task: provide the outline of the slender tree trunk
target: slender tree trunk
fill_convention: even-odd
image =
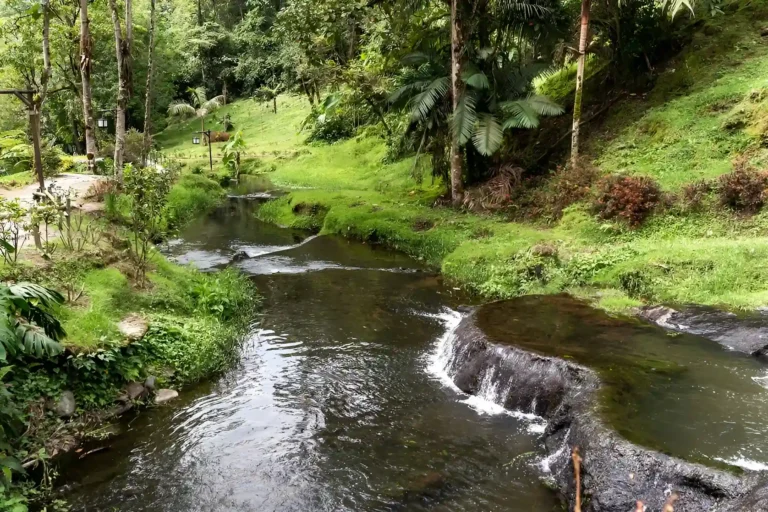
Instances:
[[[83,113],[85,128],[86,152],[89,159],[89,167],[92,167],[97,150],[97,146],[92,102],[91,83],[92,61],[92,42],[89,27],[90,22],[88,18],[88,0],[80,0],[80,20],[81,24],[80,37],[80,49],[81,53],[80,62],[80,67],[82,86],[82,93]]]
[[[202,26],[203,22],[202,7],[202,0],[197,0],[197,22],[198,26]]]
[[[223,104],[226,105],[228,100],[227,84],[225,79],[223,82],[223,88],[222,92],[223,98]]]
[[[147,158],[150,148],[151,116],[152,82],[154,67],[154,51],[156,23],[156,0],[150,0],[150,21],[148,59],[148,67],[146,84],[145,113],[143,131],[143,140],[142,157],[143,163],[145,166],[147,162]]]
[[[273,96],[273,113],[276,114],[277,114],[277,95]]]
[[[126,70],[126,48],[128,45],[127,39],[123,39],[121,24],[115,0],[109,0],[114,27],[117,68],[118,74],[118,92],[116,114],[115,137],[114,164],[114,173],[118,181],[122,184],[126,125],[126,117],[125,113],[128,97]],[[128,9],[128,3],[126,3],[126,9]]]
[[[581,24],[579,44],[579,53],[577,71],[573,113],[572,137],[571,160],[571,165],[576,167],[579,153],[579,142],[584,76],[587,49],[590,15],[590,0],[582,0],[581,11]]]
[[[45,189],[44,171],[42,161],[40,119],[42,112],[42,107],[47,95],[48,83],[52,73],[50,55],[50,21],[49,0],[43,0],[42,4],[43,14],[42,49],[44,67],[41,78],[41,87],[36,94],[29,94],[27,98],[28,103],[30,132],[33,148],[33,161],[38,180],[39,187],[42,193]]]
[[[310,103],[311,107],[314,107],[315,103],[314,97],[309,88],[307,84],[303,79],[301,82],[303,90],[307,96]]]
[[[461,80],[463,54],[463,32],[461,24],[459,0],[451,0],[451,77],[453,110],[456,111],[464,91],[464,86]],[[451,198],[453,206],[460,206],[463,199],[463,153],[456,136],[451,136],[450,163]]]

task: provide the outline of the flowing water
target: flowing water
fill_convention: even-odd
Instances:
[[[333,237],[318,237],[261,223],[252,216],[253,202],[234,199],[230,206],[190,227],[182,239],[172,242],[167,251],[177,259],[207,269],[222,267],[237,255],[234,265],[250,275],[265,298],[264,310],[244,344],[241,363],[218,380],[186,392],[176,401],[126,420],[124,433],[108,442],[109,448],[65,469],[73,510],[177,511],[355,511],[426,510],[459,511],[493,510],[556,511],[556,498],[539,480],[532,453],[538,450],[536,422],[507,415],[480,414],[430,369],[437,342],[459,321],[454,309],[466,300],[406,256]]]
[[[456,391],[443,371],[452,354],[451,328],[461,319],[457,309],[469,300],[403,255],[334,237],[318,236],[261,223],[252,214],[257,201],[233,198],[230,205],[193,225],[166,249],[170,256],[209,271],[231,264],[250,276],[265,299],[264,308],[244,342],[240,364],[220,378],[183,393],[179,400],[124,420],[123,433],[107,442],[109,448],[65,469],[67,496],[76,510],[185,511],[505,511],[548,512],[560,509],[554,496],[543,484],[540,435],[546,425],[530,411],[507,412],[497,403],[505,391],[491,377],[481,384],[480,397],[467,397]],[[614,319],[567,298],[530,297],[482,309],[478,319],[494,339],[596,366],[607,385],[603,402],[606,419],[630,439],[679,455],[711,463],[721,460],[760,467],[768,461],[768,391],[760,385],[764,370],[756,361],[694,336],[669,336],[658,328]]]

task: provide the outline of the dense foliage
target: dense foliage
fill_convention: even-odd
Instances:
[[[356,0],[293,0],[275,3],[263,0],[135,0],[127,6],[120,2],[86,2],[90,44],[81,45],[80,2],[69,0],[9,0],[0,7],[0,86],[45,91],[42,130],[46,148],[56,144],[68,152],[84,154],[90,116],[107,120],[108,128],[94,129],[100,154],[133,164],[143,162],[151,140],[144,127],[157,131],[187,116],[202,117],[235,98],[252,98],[268,103],[276,114],[281,94],[299,94],[306,98],[313,110],[304,124],[311,141],[332,142],[353,136],[358,130],[373,126],[389,142],[388,161],[414,155],[417,163],[426,158],[434,174],[449,180],[448,168],[458,166],[468,183],[493,175],[508,161],[531,162],[530,138],[524,131],[538,127],[542,116],[560,115],[572,89],[571,81],[551,99],[545,95],[556,89],[533,86],[544,77],[559,77],[555,71],[574,62],[573,42],[577,35],[579,3],[574,0],[457,0],[453,16],[447,3],[431,1],[360,2]],[[608,72],[608,83],[648,81],[646,76],[683,41],[678,27],[685,25],[692,2],[633,0],[595,4],[589,52],[595,56],[590,67]],[[10,96],[0,96],[0,129],[17,129],[9,143],[0,141],[0,168],[30,168],[28,146],[14,144],[26,123],[20,103]],[[42,49],[47,25],[49,56]],[[718,13],[719,6],[708,4],[703,8]],[[123,106],[127,112],[125,127],[121,122]],[[454,69],[461,69],[456,81],[451,76]],[[93,99],[86,100],[86,81]],[[80,63],[89,66],[87,77]]]

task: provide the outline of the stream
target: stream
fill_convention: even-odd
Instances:
[[[473,302],[415,261],[398,253],[332,236],[314,236],[260,222],[253,216],[263,193],[248,198],[232,197],[228,205],[192,225],[164,250],[174,259],[209,271],[232,264],[250,276],[264,298],[263,309],[243,343],[241,362],[221,377],[184,392],[179,399],[124,420],[122,433],[108,442],[109,448],[67,468],[64,479],[73,510],[158,511],[511,511],[552,512],[561,508],[553,492],[543,483],[547,463],[538,439],[546,424],[531,411],[509,412],[494,400],[493,388],[482,390],[476,398],[458,392],[443,369],[450,352],[452,329],[460,320],[459,306]],[[503,310],[490,308],[483,318],[489,330],[513,332],[521,347],[595,365],[607,384],[604,403],[606,420],[631,440],[680,456],[713,464],[727,462],[761,470],[768,465],[768,391],[764,387],[765,369],[756,360],[728,351],[713,342],[687,335],[670,336],[657,327],[615,319],[566,298],[528,297],[507,304]]]

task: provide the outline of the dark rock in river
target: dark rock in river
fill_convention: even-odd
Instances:
[[[734,350],[750,354],[768,362],[768,314],[760,312],[737,314],[709,307],[699,306],[692,306],[677,310],[664,306],[657,306],[640,309],[640,316],[657,324],[662,327],[672,330],[701,336],[712,340]]]
[[[670,492],[678,493],[680,498],[675,507],[675,512],[699,512],[716,510],[743,511],[768,511],[768,490],[759,484],[758,476],[751,473],[744,477],[681,460],[632,444],[606,425],[599,414],[596,394],[601,384],[599,376],[591,369],[569,361],[528,352],[509,344],[498,342],[478,326],[478,310],[468,313],[456,329],[447,370],[462,391],[474,394],[490,386],[496,390],[496,400],[507,408],[537,413],[549,422],[543,439],[547,453],[544,463],[562,497],[572,506],[575,493],[574,472],[571,457],[572,447],[579,446],[582,457],[582,481],[586,512],[627,512],[635,509],[636,500],[642,500],[649,511],[661,510]]]
[[[231,260],[233,263],[238,262],[245,260],[249,258],[249,255],[244,251],[242,250],[237,252],[232,256]]]

